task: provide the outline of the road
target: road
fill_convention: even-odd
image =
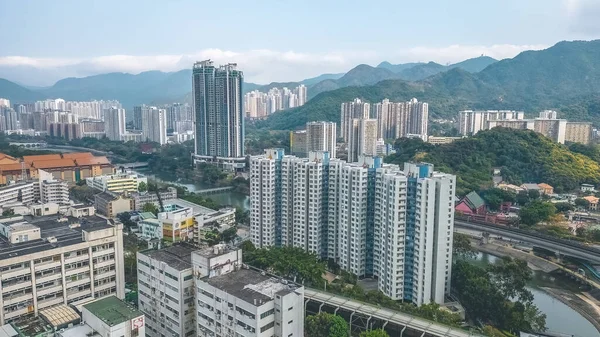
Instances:
[[[600,264],[600,249],[577,242],[560,239],[545,235],[531,232],[524,230],[497,225],[479,222],[472,222],[459,220],[455,220],[455,228],[460,229],[466,229],[479,231],[502,236],[502,237],[529,243],[534,246],[542,248],[562,254],[578,258],[589,261],[595,264]]]

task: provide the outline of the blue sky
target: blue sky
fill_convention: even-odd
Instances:
[[[36,71],[50,82],[52,77],[81,76],[112,71],[137,72],[153,69],[172,71],[187,67],[196,59],[210,57],[219,62],[237,61],[246,71],[246,78],[258,82],[297,80],[327,72],[343,72],[360,63],[377,64],[384,60],[396,63],[419,61],[454,62],[484,54],[499,58],[512,57],[522,50],[544,48],[561,40],[592,39],[600,37],[600,0],[425,0],[419,1],[389,0],[373,1],[304,0],[255,1],[149,0],[56,0],[50,1],[0,0],[0,77],[8,74],[14,77]]]

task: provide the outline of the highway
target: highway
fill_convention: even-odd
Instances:
[[[595,264],[600,264],[600,249],[583,244],[578,242],[560,239],[546,235],[509,227],[476,221],[455,220],[455,228],[460,228],[480,231],[504,237],[529,243],[534,246],[546,249],[564,255],[575,257],[589,261]]]

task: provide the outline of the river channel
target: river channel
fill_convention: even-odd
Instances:
[[[551,275],[540,271],[534,271],[534,275],[532,280],[528,285],[527,289],[533,293],[534,297],[533,302],[540,310],[546,314],[546,323],[547,327],[550,332],[566,334],[581,337],[598,337],[600,334],[593,325],[576,311],[551,296],[540,288],[545,287],[565,289],[575,292],[579,291],[575,283],[564,277]],[[499,257],[484,253],[479,253],[476,259],[471,263],[482,266],[494,263]]]

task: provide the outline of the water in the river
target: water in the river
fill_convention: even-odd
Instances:
[[[224,206],[228,206],[239,207],[245,210],[249,210],[250,206],[250,200],[249,196],[238,192],[229,191],[224,193],[213,194],[207,195],[207,197],[214,200],[218,203]],[[211,186],[200,183],[178,182],[174,182],[177,180],[170,177],[164,176],[158,176],[150,174],[143,170],[138,170],[140,173],[145,174],[150,178],[154,179],[158,181],[162,181],[183,186],[187,188],[189,192],[194,192],[198,190],[214,188],[216,186]]]
[[[534,271],[534,276],[527,288],[534,294],[534,303],[540,310],[546,314],[546,324],[549,331],[554,332],[558,332],[573,335],[579,337],[596,337],[600,336],[600,332],[586,319],[577,312],[540,289],[540,287],[552,287],[577,291],[577,285],[565,278],[560,277],[556,277],[540,271]],[[492,255],[484,253],[479,253],[474,264],[483,265],[494,263],[498,258]]]

